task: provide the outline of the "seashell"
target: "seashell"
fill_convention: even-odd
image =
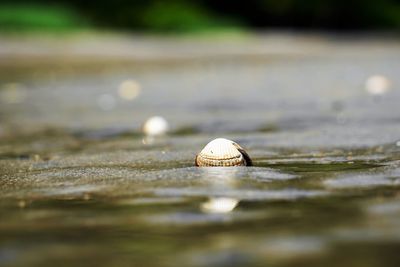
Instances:
[[[252,162],[248,154],[244,150],[243,148],[233,141],[223,138],[217,138],[207,144],[200,153],[196,156],[195,161],[195,165],[198,166],[252,166]]]
[[[168,122],[162,117],[158,116],[154,116],[154,117],[149,118],[145,123],[143,127],[143,132],[148,136],[158,136],[166,134],[169,128]]]

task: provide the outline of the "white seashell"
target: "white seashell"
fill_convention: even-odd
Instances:
[[[203,149],[196,157],[195,162],[196,166],[251,166],[252,162],[248,154],[238,144],[233,141],[223,138],[217,138],[206,145]]]
[[[154,116],[154,117],[149,118],[145,123],[143,127],[143,131],[146,135],[151,136],[157,136],[166,134],[169,128],[168,122],[162,117],[158,116]]]

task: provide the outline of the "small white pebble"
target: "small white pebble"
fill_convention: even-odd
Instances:
[[[169,126],[167,120],[162,117],[158,116],[154,116],[154,117],[149,118],[145,123],[143,127],[143,131],[146,135],[151,136],[157,136],[166,134],[169,129]]]

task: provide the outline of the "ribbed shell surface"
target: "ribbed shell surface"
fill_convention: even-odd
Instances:
[[[219,138],[214,140],[207,144],[201,152],[197,155],[196,160],[196,165],[201,166],[246,166],[246,162],[242,154],[238,149],[239,145],[232,141],[227,139]]]

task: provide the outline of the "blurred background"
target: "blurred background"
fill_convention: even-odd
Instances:
[[[3,119],[2,134],[18,132],[49,127],[68,129],[114,128],[140,131],[140,126],[153,112],[152,105],[163,105],[171,111],[170,105],[175,104],[172,129],[187,128],[208,129],[205,125],[215,110],[223,112],[218,117],[234,128],[268,128],[277,123],[277,114],[266,121],[255,122],[250,126],[241,122],[230,122],[227,104],[218,101],[229,90],[233,106],[244,107],[250,103],[260,102],[244,110],[248,113],[259,105],[261,110],[286,114],[290,109],[280,110],[284,105],[278,103],[293,100],[289,106],[300,105],[302,97],[311,97],[305,93],[317,86],[312,73],[324,74],[324,68],[340,59],[343,66],[334,66],[335,75],[319,82],[329,84],[351,81],[355,84],[366,84],[369,77],[377,76],[386,93],[392,78],[386,75],[395,72],[392,64],[397,54],[397,40],[400,27],[400,0],[309,1],[291,0],[278,1],[268,0],[232,1],[183,0],[161,1],[61,1],[32,0],[16,1],[0,0],[0,75],[3,104]],[[325,89],[333,96],[326,97],[326,103],[340,103],[341,93],[354,84]],[[297,81],[299,74],[288,72],[291,68],[308,65],[316,67],[320,63],[321,69],[310,69],[310,74]],[[51,94],[44,91],[43,83],[56,88],[72,87],[57,93],[68,95],[50,100]],[[212,99],[191,98],[190,90],[197,93],[209,90],[217,94]],[[373,57],[374,63],[382,59],[381,66],[377,68],[370,64],[362,66],[359,60],[365,56]],[[196,105],[201,106],[201,112],[196,113],[198,125],[193,125],[192,112],[180,112]],[[267,90],[279,90],[282,96],[278,102],[272,98]],[[151,98],[150,94],[165,93],[162,88],[172,93],[162,98]],[[96,108],[109,110],[101,120],[96,115]],[[297,97],[299,82],[307,85],[302,90],[303,94]],[[68,100],[73,93],[81,97],[75,103]],[[179,101],[175,101],[182,90],[188,94]],[[273,70],[280,64],[286,64],[285,71]],[[96,86],[96,78],[104,78],[103,86]],[[347,75],[357,79],[337,79],[338,75]],[[82,115],[76,118],[73,110],[82,110]],[[137,110],[134,121],[128,115]],[[77,85],[70,84],[72,79],[76,79]],[[189,73],[177,73],[180,68]],[[270,100],[273,105],[262,106]],[[213,69],[223,67],[219,73]],[[321,108],[321,98],[316,105]],[[55,112],[46,112],[49,107]],[[316,60],[325,57],[326,61]],[[39,100],[29,101],[32,97]]]
[[[243,30],[261,30],[267,28],[282,28],[324,30],[398,30],[400,26],[400,2],[396,0],[353,0],[349,1],[317,0],[304,1],[300,0],[286,0],[282,1],[268,0],[250,0],[245,3],[241,1],[222,1],[200,0],[189,1],[179,0],[164,1],[154,0],[145,1],[139,0],[98,1],[94,2],[74,0],[49,1],[43,0],[10,1],[2,0],[0,4],[0,26],[2,31],[63,31],[80,30],[86,28],[164,33],[191,32],[238,29]]]

